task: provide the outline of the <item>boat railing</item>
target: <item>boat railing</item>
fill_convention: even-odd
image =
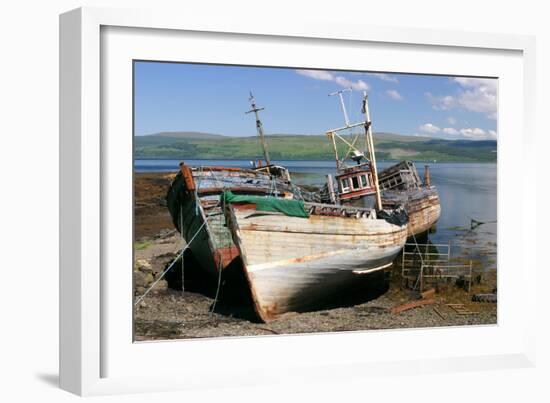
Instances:
[[[466,281],[468,285],[467,289],[470,293],[473,274],[472,260],[465,264],[456,264],[451,261],[451,242],[447,244],[428,244],[406,243],[402,253],[402,279],[406,286],[413,289],[418,289],[421,293],[427,283],[436,283],[441,280],[458,279],[462,278]]]
[[[419,279],[419,290],[421,293],[427,280],[439,280],[458,279],[463,278],[468,283],[468,294],[471,290],[472,279],[473,277],[472,262],[470,259],[469,264],[456,265],[448,264],[443,265],[437,264],[422,264],[421,266]]]
[[[305,210],[309,212],[310,215],[318,215],[341,216],[345,217],[366,218],[376,219],[376,213],[374,209],[365,208],[350,206],[339,205],[319,203],[309,202],[304,203]]]

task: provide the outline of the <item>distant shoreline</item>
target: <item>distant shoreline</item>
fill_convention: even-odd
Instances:
[[[138,156],[134,158],[134,162],[138,160],[145,161],[160,161],[179,160],[183,161],[187,160],[200,161],[242,161],[247,162],[259,159],[261,157],[249,158],[188,158],[186,157],[182,158],[160,157],[144,157]],[[409,159],[405,158],[403,159],[377,159],[378,162],[396,163],[405,160],[411,161],[415,163],[453,164],[458,163],[471,164],[497,164],[497,161],[483,161],[461,160],[444,160],[438,161]],[[297,159],[287,158],[285,159],[274,159],[275,162],[282,161],[289,161],[318,162],[334,162],[334,159]]]
[[[176,137],[162,136],[140,136],[134,138],[134,153],[142,159],[200,159],[195,156],[207,159],[245,160],[262,158],[263,153],[256,137],[228,137],[210,134],[183,132]],[[404,159],[419,161],[484,162],[493,162],[497,160],[497,142],[493,140],[450,140],[405,136],[388,133],[377,133],[375,143],[376,155],[379,160],[392,161],[400,161]],[[334,152],[332,144],[328,142],[326,136],[316,135],[289,135],[280,137],[268,136],[268,148],[272,161],[300,161],[307,160],[316,161],[333,160]],[[338,155],[344,156],[348,151],[348,145],[337,143]]]

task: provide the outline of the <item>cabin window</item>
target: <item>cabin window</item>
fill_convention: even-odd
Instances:
[[[364,188],[366,188],[370,186],[369,183],[367,175],[361,175],[361,180],[363,189]]]
[[[348,178],[344,178],[346,179],[342,179],[341,182],[342,192],[346,192],[350,190],[350,182]]]
[[[359,184],[359,177],[357,176],[353,176],[352,179],[352,185],[353,189],[359,189],[362,187]]]

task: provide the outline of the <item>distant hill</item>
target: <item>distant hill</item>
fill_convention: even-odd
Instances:
[[[261,159],[262,153],[256,136],[240,137],[231,137],[218,134],[181,131],[183,132],[166,132],[143,136],[135,136],[134,141],[135,158],[198,159]],[[406,136],[390,133],[374,133],[374,139],[377,158],[381,160],[395,160],[408,159],[420,161],[433,160],[443,161],[492,162],[497,160],[496,141],[445,140],[426,137]],[[325,135],[270,134],[266,136],[271,158],[275,160],[328,160],[333,159],[332,147]],[[342,145],[338,153],[345,153],[347,149]]]
[[[186,139],[195,139],[216,138],[225,137],[225,136],[218,134],[207,133],[203,132],[183,131],[179,132],[161,132],[149,135],[143,137],[161,137],[165,138]]]

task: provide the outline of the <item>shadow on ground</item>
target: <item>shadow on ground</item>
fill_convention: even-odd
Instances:
[[[183,278],[181,262],[177,262],[172,269],[166,276],[169,288],[176,290],[182,290],[182,278],[184,281],[185,291],[198,293],[214,300],[211,310],[216,313],[255,322],[260,322],[254,308],[249,286],[242,267],[242,262],[240,258],[235,259],[223,272],[221,279],[206,277],[198,262],[191,253],[186,253],[184,257],[185,272]],[[344,292],[331,295],[320,301],[306,307],[298,312],[310,312],[359,305],[377,298],[386,293],[389,287],[389,280],[387,274],[383,271],[379,271],[358,278],[353,288],[346,288]],[[218,291],[218,281],[220,286]]]

